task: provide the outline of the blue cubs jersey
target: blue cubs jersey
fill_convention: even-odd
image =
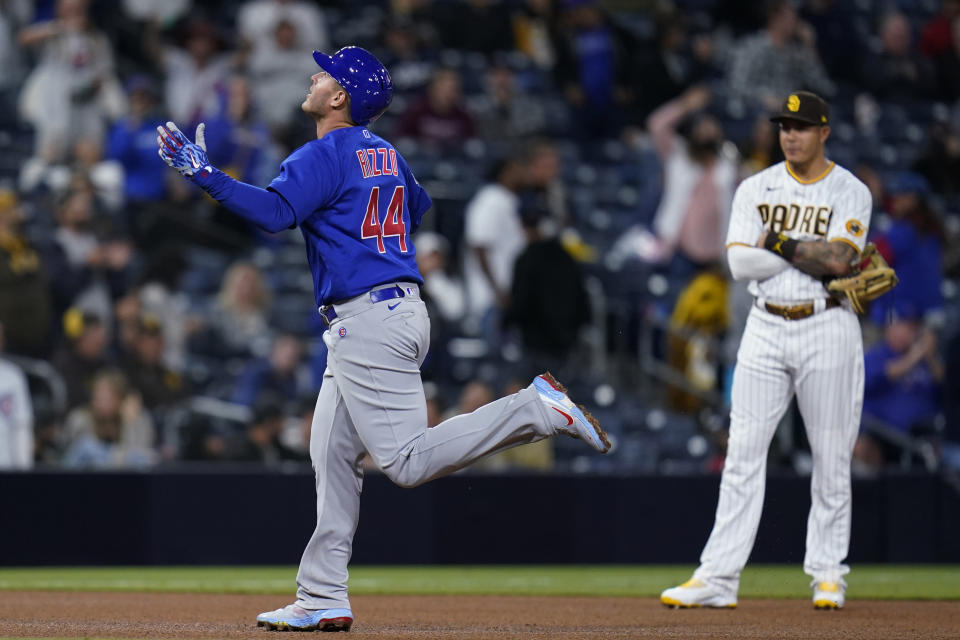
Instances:
[[[321,306],[355,297],[381,284],[397,281],[423,282],[415,261],[415,250],[410,237],[431,205],[430,198],[414,177],[405,161],[391,144],[362,126],[334,130],[294,151],[282,164],[280,174],[268,186],[289,203],[305,239],[308,260],[313,277],[317,305]]]

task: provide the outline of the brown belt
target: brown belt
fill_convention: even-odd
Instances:
[[[770,303],[764,303],[763,307],[768,312],[788,320],[797,320],[807,318],[814,314],[815,310],[815,305],[813,301],[799,305],[785,306],[777,305]],[[825,310],[840,306],[840,302],[836,299],[831,297],[826,299]]]

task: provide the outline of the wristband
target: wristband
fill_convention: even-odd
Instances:
[[[799,241],[794,239],[788,238],[784,233],[778,233],[768,232],[764,242],[764,248],[782,257],[788,262],[792,263]]]

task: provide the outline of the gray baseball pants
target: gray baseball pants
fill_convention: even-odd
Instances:
[[[373,303],[367,293],[335,306],[337,316],[322,337],[328,348],[328,359],[313,420],[310,442],[311,461],[316,474],[317,526],[301,558],[298,576],[297,605],[310,610],[350,607],[347,593],[348,565],[358,518],[363,475],[362,460],[365,452],[396,485],[413,487],[462,468],[484,456],[522,444],[538,441],[554,433],[550,417],[532,385],[465,415],[456,416],[428,430],[426,423],[426,404],[419,368],[429,348],[430,320],[416,284],[403,282],[374,288],[402,287],[408,293],[405,297]]]

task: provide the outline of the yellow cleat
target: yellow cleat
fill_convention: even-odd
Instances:
[[[737,604],[736,594],[731,595],[727,592],[715,586],[709,584],[698,578],[693,578],[680,585],[663,591],[660,598],[663,605],[673,608],[699,608],[703,607],[716,608],[736,608]]]

